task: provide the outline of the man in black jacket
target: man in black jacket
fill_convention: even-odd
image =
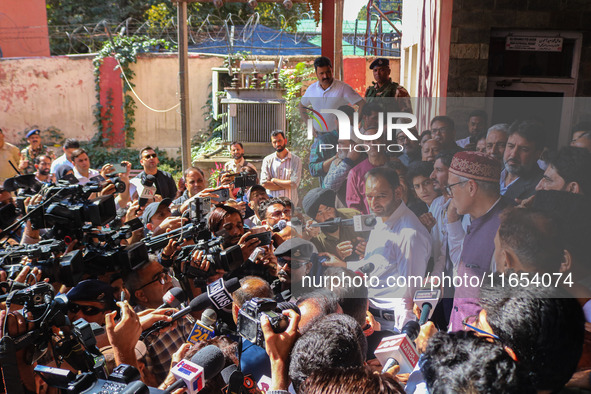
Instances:
[[[164,198],[174,199],[176,197],[177,187],[171,174],[167,172],[158,170],[159,159],[157,154],[152,147],[146,147],[140,151],[140,163],[144,169],[137,177],[143,181],[147,175],[153,175],[156,179],[156,185],[157,190],[156,194],[160,195]]]
[[[535,192],[536,187],[543,175],[543,170],[539,167],[537,162],[543,149],[544,133],[543,125],[537,121],[531,120],[517,120],[510,126],[508,139],[504,153],[504,169],[501,174],[500,184],[501,190],[501,194],[512,201],[516,200],[522,200],[531,197]]]

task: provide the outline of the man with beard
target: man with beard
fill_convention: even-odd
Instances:
[[[591,192],[591,154],[587,149],[570,146],[561,148],[557,153],[550,154],[547,167],[542,178],[536,187],[536,191],[541,190],[553,190],[562,191],[589,196]]]
[[[237,173],[241,172],[242,167],[249,167],[253,169],[256,174],[257,171],[254,165],[244,159],[244,150],[243,145],[240,141],[235,141],[230,144],[229,149],[233,160],[227,161],[224,166],[224,170],[233,173]]]
[[[486,112],[481,110],[476,110],[469,113],[468,128],[469,136],[465,138],[456,141],[457,145],[467,150],[474,150],[477,144],[477,140],[478,136],[486,130],[488,117]]]
[[[261,169],[261,183],[267,190],[268,194],[272,197],[279,197],[284,196],[290,199],[296,207],[298,203],[298,194],[297,189],[300,185],[302,166],[301,159],[286,148],[287,140],[283,131],[276,130],[271,133],[271,143],[276,152],[264,157]]]
[[[486,153],[496,158],[498,160],[502,162],[508,138],[509,124],[496,124],[490,127],[487,132],[486,137]]]
[[[47,183],[52,182],[52,177],[50,177],[50,170],[52,161],[51,157],[46,155],[42,155],[35,159],[35,167],[37,171],[35,179],[40,182]]]
[[[334,256],[323,265],[330,266],[341,266],[354,270],[364,269],[370,277],[379,277],[379,284],[369,289],[370,303],[370,311],[381,325],[382,329],[401,329],[406,322],[416,318],[413,314],[413,298],[417,283],[410,277],[420,277],[425,275],[431,252],[431,239],[427,230],[412,211],[403,203],[399,176],[395,170],[385,167],[379,167],[369,170],[366,176],[365,196],[371,212],[376,215],[378,222],[370,234],[365,251],[365,258],[358,262],[344,262]]]
[[[325,252],[332,254],[343,260],[358,260],[363,257],[367,237],[363,234],[355,232],[353,226],[341,226],[338,224],[333,224],[320,227],[321,233],[310,239],[320,253]],[[339,218],[342,220],[351,219],[356,215],[361,214],[357,210],[349,208],[335,208],[335,192],[329,189],[315,188],[310,191],[304,198],[302,203],[305,213],[318,223],[322,223]]]
[[[504,154],[504,168],[501,174],[500,183],[500,193],[511,201],[527,199],[533,195],[536,187],[543,175],[543,172],[538,165],[537,162],[543,149],[544,130],[542,124],[533,120],[517,120],[510,126],[509,135]]]
[[[266,190],[263,186],[259,185],[253,185],[249,190],[247,194],[248,200],[248,206],[253,214],[249,216],[244,219],[244,223],[250,227],[250,228],[261,225],[261,219],[259,216],[259,206],[265,201],[270,200]],[[247,209],[247,214],[249,212]]]
[[[339,109],[343,106],[358,106],[361,113],[364,102],[363,98],[349,85],[333,78],[331,60],[325,57],[318,57],[314,62],[315,71],[318,81],[307,88],[299,107],[302,120],[305,125],[309,117],[319,118],[317,114],[312,115],[312,110],[320,112],[324,109]],[[310,150],[309,169],[311,176],[320,178],[320,183],[323,187],[324,178],[327,174],[331,163],[335,156],[336,152],[335,148],[338,142],[338,130],[337,119],[334,114],[322,113],[321,116],[325,122],[321,121],[312,122],[314,130],[314,140]],[[333,148],[326,149],[329,146]]]
[[[243,261],[246,261],[260,242],[257,238],[246,239],[252,233],[244,231],[243,219],[239,211],[234,208],[225,205],[221,205],[212,210],[208,218],[208,227],[209,231],[216,236],[223,236],[223,241],[222,245],[224,249],[228,248],[235,245],[239,245],[242,251]]]
[[[302,281],[304,276],[308,275],[313,268],[313,264],[311,260],[312,254],[316,252],[315,246],[310,242],[299,238],[290,238],[279,246],[274,252],[277,259],[277,275],[279,282],[279,287],[276,282],[272,285],[276,294],[283,299],[289,301],[292,297],[297,298],[303,294]]]

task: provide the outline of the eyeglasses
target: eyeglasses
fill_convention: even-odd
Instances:
[[[464,181],[461,181],[444,187],[445,190],[449,196],[453,197],[452,187],[454,186],[468,182],[468,180]]]
[[[497,340],[501,340],[498,336],[494,334],[481,329],[475,326],[476,320],[477,322],[478,316],[476,315],[473,315],[466,317],[462,322],[463,325],[468,328],[482,335],[488,336],[493,338]]]
[[[149,154],[145,156],[144,155],[144,159],[146,159],[157,158],[157,154],[155,153],[153,154]]]
[[[271,217],[275,218],[279,218],[283,215],[286,216],[290,216],[291,214],[291,210],[289,209],[285,209],[281,211],[276,211],[269,214]]]
[[[307,262],[306,261],[287,259],[283,257],[279,257],[278,260],[278,264],[279,266],[283,266],[287,265],[290,269],[298,269],[307,264]]]
[[[88,305],[81,305],[73,303],[69,303],[68,306],[68,310],[75,314],[79,312],[80,311],[85,315],[89,316],[93,316],[103,312],[106,312],[110,309],[101,309],[97,307]]]
[[[166,284],[167,281],[169,276],[168,272],[165,268],[164,270],[157,274],[154,279],[140,287],[136,290],[140,290],[153,283],[158,281],[162,285]]]

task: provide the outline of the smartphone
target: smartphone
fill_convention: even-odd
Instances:
[[[127,166],[123,164],[113,164],[114,171],[113,173],[117,174],[122,173],[126,173],[127,169]]]
[[[216,194],[220,197],[212,198],[211,199],[217,202],[222,202],[226,201],[231,198],[230,197],[230,190],[226,188],[221,189],[210,192],[213,194]]]
[[[261,246],[270,245],[272,242],[272,237],[273,233],[270,231],[254,234],[249,235],[246,239],[246,241],[255,238],[259,239],[261,241],[259,245],[257,246]]]

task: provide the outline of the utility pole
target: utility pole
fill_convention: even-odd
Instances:
[[[178,36],[179,75],[180,108],[181,126],[181,154],[183,171],[191,166],[191,152],[190,119],[188,62],[188,38],[187,15],[187,1],[179,0],[177,4]]]

